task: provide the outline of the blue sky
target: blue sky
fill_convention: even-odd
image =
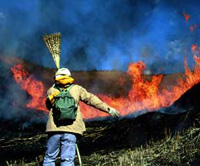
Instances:
[[[13,0],[1,1],[0,10],[0,54],[6,56],[13,56],[20,57],[42,66],[53,68],[54,64],[48,51],[42,39],[43,35],[58,32],[62,32],[62,40],[61,67],[67,67],[71,70],[119,70],[126,71],[128,64],[142,60],[147,64],[147,69],[153,73],[165,73],[184,72],[183,62],[184,56],[186,56],[191,68],[194,63],[192,54],[190,48],[192,44],[199,44],[200,24],[200,6],[198,1],[188,0],[179,1],[175,0],[157,0],[153,1],[123,0],[58,0],[60,1],[52,0],[45,1],[39,0],[32,1],[24,0],[15,1]],[[183,11],[192,16],[187,23],[183,16]],[[188,28],[195,24],[199,26],[192,33]]]

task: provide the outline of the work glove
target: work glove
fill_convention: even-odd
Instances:
[[[113,108],[110,108],[108,112],[113,118],[119,118],[120,114],[118,111]]]

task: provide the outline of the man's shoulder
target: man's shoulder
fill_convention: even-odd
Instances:
[[[79,91],[85,89],[84,87],[78,84],[74,84],[72,88],[74,88],[74,89]]]
[[[81,86],[77,84],[73,84],[73,87],[78,88],[82,87]]]
[[[70,88],[76,91],[76,92],[80,90],[81,86],[77,84],[73,84],[72,88]]]

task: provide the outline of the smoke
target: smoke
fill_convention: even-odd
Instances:
[[[28,95],[26,91],[25,91],[17,84],[16,83],[13,77],[13,75],[10,69],[10,64],[6,63],[2,60],[0,60],[0,70],[3,72],[0,72],[0,81],[1,79],[0,87],[1,91],[0,92],[0,117],[2,124],[4,120],[12,120],[13,123],[17,122],[16,126],[16,130],[21,124],[23,126],[19,127],[22,129],[29,126],[28,125],[28,124],[37,123],[35,124],[44,122],[48,119],[47,118],[46,114],[40,111],[31,109],[26,107],[26,104],[31,100],[31,96]]]
[[[21,116],[26,116],[27,114],[27,113],[23,107],[24,103],[23,105],[22,103],[26,102],[28,97],[25,91],[24,91],[19,87],[18,86],[12,78],[12,74],[9,71],[9,65],[5,64],[4,62],[0,61],[1,71],[8,71],[8,72],[0,72],[0,78],[1,82],[0,86],[1,90],[0,95],[0,104],[1,102],[0,109],[0,116],[1,118],[10,119],[10,118],[17,119]]]
[[[78,0],[74,1],[66,0],[57,0],[45,1],[39,0],[28,2],[24,0],[19,2],[14,0],[9,3],[4,1],[0,7],[0,55],[10,55],[26,59],[31,62],[45,67],[54,68],[54,63],[43,41],[43,35],[61,31],[62,36],[61,57],[61,67],[67,67],[71,70],[119,70],[126,71],[129,63],[141,60],[145,62],[147,69],[143,72],[149,75],[157,73],[175,73],[184,71],[184,66],[183,62],[184,56],[187,58],[190,68],[194,66],[193,56],[191,52],[191,45],[194,44],[200,45],[198,36],[200,35],[200,7],[198,1],[190,1],[184,0],[180,2],[176,0],[156,0],[152,1],[126,0]],[[46,121],[47,115],[35,116],[38,112],[26,108],[25,104],[29,103],[30,97],[20,86],[16,84],[10,71],[10,66],[0,60],[0,77],[1,81],[0,102],[0,118],[7,119],[11,119],[15,121],[24,119],[22,128],[27,128],[34,122],[38,123]],[[146,110],[130,115],[130,119],[146,112]],[[183,12],[190,15],[189,21],[184,20]],[[175,113],[186,110],[179,110],[174,107],[170,113]],[[98,88],[94,80],[92,90]],[[164,111],[168,113],[166,109],[160,110],[160,112]],[[190,26],[194,27],[191,32]]]
[[[184,71],[183,59],[185,55],[191,68],[194,65],[193,56],[190,48],[193,43],[199,45],[200,23],[200,9],[199,2],[194,0],[184,0],[180,2],[176,0],[156,0],[152,1],[126,0],[78,0],[74,1],[66,0],[54,0],[48,1],[37,0],[29,2],[25,0],[17,1],[12,0],[8,2],[2,2],[0,8],[0,55],[10,55],[22,58],[45,67],[54,67],[53,61],[42,39],[43,35],[58,32],[62,32],[61,61],[61,66],[67,67],[71,70],[121,70],[125,71],[130,62],[135,62],[140,60],[144,61],[147,66],[145,73],[149,74],[158,73],[171,73]],[[19,105],[27,99],[27,94],[17,86],[15,82],[9,82],[12,75],[9,71],[9,67],[4,65],[1,61],[1,74],[0,72],[2,94],[0,98],[2,109],[0,116],[18,116],[17,109],[11,109],[13,104]],[[183,12],[190,15],[187,23],[183,16]],[[16,103],[12,103],[19,94],[20,98]],[[5,113],[4,109],[9,111],[9,115]],[[191,25],[193,28],[192,32],[190,29]],[[24,108],[18,107],[20,111]],[[12,95],[14,91],[18,93]],[[25,116],[28,111],[24,111]]]
[[[200,32],[198,27],[200,18],[199,17],[200,8],[197,1],[189,1],[185,0],[180,2],[176,0],[161,0],[150,1],[128,0],[85,0],[68,1],[62,0],[58,1],[54,0],[48,2],[40,0],[29,2],[23,0],[21,1],[12,1],[12,3],[4,2],[0,8],[0,50],[1,54],[12,54],[15,56],[23,58],[37,64],[47,67],[54,67],[53,61],[42,39],[42,35],[57,32],[62,32],[62,42],[61,65],[69,68],[73,70],[126,70],[129,63],[142,60],[147,64],[147,68],[153,73],[163,73],[184,72],[183,57],[186,56],[189,62],[191,68],[193,64],[192,55],[190,50],[191,44],[199,44],[198,36]],[[191,16],[186,23],[183,16],[183,12]],[[190,26],[196,25],[196,26],[191,33]]]

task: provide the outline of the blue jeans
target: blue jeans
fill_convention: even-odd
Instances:
[[[76,141],[76,137],[74,134],[68,133],[55,133],[50,135],[47,143],[47,149],[44,157],[43,166],[55,166],[55,164],[56,158],[60,151],[60,154],[61,166],[74,166],[74,160],[75,154],[76,148],[75,150]]]

